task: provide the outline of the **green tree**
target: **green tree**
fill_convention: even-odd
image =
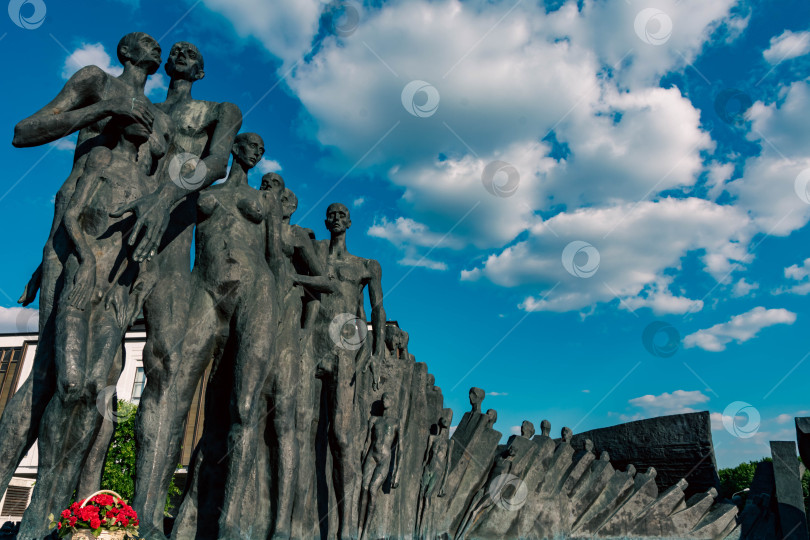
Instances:
[[[733,494],[740,492],[747,488],[750,488],[757,465],[762,462],[768,461],[772,461],[772,458],[764,458],[758,461],[750,461],[746,463],[740,463],[737,467],[721,469],[718,472],[721,484],[719,495],[722,498],[731,498]],[[810,470],[806,470],[803,475],[801,481],[806,512],[810,515]],[[744,499],[747,498],[745,493],[741,493]],[[801,458],[799,460],[801,464]]]
[[[119,399],[117,413],[118,421],[116,425],[112,442],[107,452],[102,479],[102,488],[115,491],[127,500],[131,501],[134,494],[134,487],[136,456],[135,439],[135,418],[137,407],[133,404]],[[180,494],[180,490],[172,479],[164,511],[168,514],[172,510],[171,499]]]

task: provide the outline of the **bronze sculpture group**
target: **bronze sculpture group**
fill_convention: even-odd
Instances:
[[[124,72],[116,78],[91,65],[78,71],[50,103],[15,127],[14,146],[38,146],[79,131],[73,169],[57,194],[53,224],[39,265],[19,301],[29,305],[40,291],[40,337],[32,372],[0,416],[0,492],[5,490],[17,466],[34,441],[39,439],[39,470],[32,498],[19,529],[18,539],[38,540],[48,535],[48,515],[96,489],[112,431],[97,410],[96,399],[121,373],[123,334],[142,311],[148,333],[143,355],[146,380],[136,419],[136,466],[134,507],[140,519],[140,537],[164,540],[164,503],[181,454],[183,428],[197,385],[210,365],[203,435],[192,456],[185,492],[171,532],[173,538],[339,538],[541,538],[571,533],[576,526],[596,535],[600,529],[629,533],[655,500],[653,476],[612,470],[606,456],[597,461],[587,440],[584,453],[574,454],[568,427],[553,441],[546,419],[536,437],[530,421],[504,446],[494,428],[497,411],[480,412],[485,391],[470,389],[471,408],[450,436],[453,411],[446,408],[432,374],[408,352],[409,334],[385,320],[380,263],[350,254],[345,239],[352,220],[347,206],[333,202],[325,213],[329,240],[317,240],[313,231],[290,223],[299,201],[278,173],[265,174],[259,191],[247,185],[248,173],[266,152],[260,134],[239,132],[243,118],[237,105],[193,99],[192,85],[205,76],[202,54],[193,43],[173,44],[164,67],[170,79],[166,101],[154,105],[144,95],[145,80],[160,67],[161,46],[145,33],[124,35],[116,50]],[[723,506],[709,522],[678,519],[672,533],[725,532],[734,513]],[[526,489],[526,501],[505,511],[495,498],[508,476]],[[619,493],[599,498],[611,484],[596,481],[613,474]],[[669,525],[670,513],[655,518]],[[196,252],[191,269],[192,238]]]

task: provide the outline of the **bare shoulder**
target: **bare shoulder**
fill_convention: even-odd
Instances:
[[[228,120],[232,121],[237,119],[241,122],[242,115],[241,111],[237,105],[229,102],[207,102],[215,111],[219,120]]]
[[[89,65],[78,70],[75,74],[71,76],[65,86],[70,87],[82,88],[96,91],[100,93],[109,80],[117,81],[117,79],[103,71],[102,69],[94,65]]]

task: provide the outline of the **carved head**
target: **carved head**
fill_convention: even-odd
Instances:
[[[497,420],[498,415],[496,410],[492,409],[488,409],[485,414],[486,414],[487,420],[487,426],[490,427],[494,426]]]
[[[394,400],[393,396],[389,393],[388,392],[384,392],[381,398],[383,408],[387,410],[387,409],[391,408],[394,404]]]
[[[470,403],[474,410],[480,411],[480,406],[483,401],[485,397],[485,392],[482,388],[472,387],[469,391],[469,397]]]
[[[584,442],[584,448],[586,452],[592,452],[594,448],[594,445],[592,441],[593,440],[587,439]]]
[[[636,472],[636,469],[634,465],[633,464],[629,464],[626,469],[626,473],[630,476],[635,476]]]
[[[599,459],[602,461],[610,461],[610,457],[608,452],[607,451],[603,451],[600,455]]]
[[[265,151],[263,140],[257,133],[239,133],[235,138],[232,149],[232,153],[234,157],[234,161],[240,163],[246,170],[252,168],[259,162]]]
[[[203,78],[205,74],[203,57],[198,48],[192,43],[182,41],[174,44],[171,48],[166,62],[164,66],[166,72],[171,79],[180,79],[194,82]]]
[[[549,421],[545,419],[543,420],[542,420],[540,425],[541,429],[541,434],[546,437],[550,436],[551,429],[551,425]]]
[[[285,188],[285,181],[277,172],[270,172],[264,175],[263,175],[261,183],[260,190],[265,191],[274,191],[280,195]]]
[[[535,428],[533,424],[528,420],[524,420],[521,425],[521,436],[529,439],[533,437],[535,433]]]
[[[284,218],[289,218],[296,210],[298,206],[298,199],[294,192],[288,188],[284,188],[283,192],[281,196],[281,201],[282,213]]]
[[[573,434],[571,429],[568,427],[563,427],[561,431],[561,435],[563,443],[570,443]]]
[[[345,233],[351,225],[350,213],[347,207],[340,203],[331,203],[327,209],[326,216],[325,225],[328,231],[333,234],[338,234]]]
[[[117,46],[117,55],[120,62],[124,67],[128,63],[137,66],[142,67],[148,75],[154,74],[159,68],[161,61],[161,48],[155,39],[151,36],[142,32],[133,32],[122,37]]]
[[[449,428],[452,422],[453,416],[453,412],[452,408],[444,408],[438,422],[441,427],[445,428]]]

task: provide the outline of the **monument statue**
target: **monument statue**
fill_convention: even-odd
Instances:
[[[148,338],[143,353],[146,380],[136,418],[136,474],[133,507],[140,517],[140,534],[148,539],[163,539],[163,511],[170,482],[180,459],[183,426],[198,382],[211,359],[181,354],[187,330],[189,299],[192,295],[190,254],[193,231],[197,216],[197,191],[224,177],[235,135],[241,126],[241,112],[235,105],[193,99],[191,93],[193,84],[205,76],[203,57],[197,47],[187,42],[177,42],[171,48],[164,68],[170,80],[166,98],[158,107],[171,117],[177,129],[172,154],[166,157],[174,168],[162,176],[154,191],[121,211],[133,210],[140,220],[147,220],[151,214],[161,216],[160,225],[147,228],[144,245],[136,251],[136,258],[154,256],[157,278],[154,290],[143,307]],[[156,208],[151,213],[145,208]]]
[[[323,384],[329,423],[329,443],[333,458],[334,484],[339,520],[339,539],[348,539],[357,536],[357,495],[355,486],[358,476],[360,450],[356,441],[358,430],[353,381],[359,371],[372,370],[376,386],[375,363],[384,357],[385,345],[384,337],[385,315],[382,302],[381,269],[377,261],[358,257],[349,253],[346,246],[346,233],[351,225],[350,212],[344,204],[334,203],[327,208],[325,224],[331,236],[325,255],[327,277],[335,283],[335,293],[322,294],[314,325],[313,343],[318,375],[324,380]],[[356,340],[358,336],[364,335],[366,322],[363,304],[366,287],[371,305],[371,354],[364,358],[364,339]]]
[[[365,540],[368,536],[368,525],[375,514],[377,502],[377,493],[388,478],[392,455],[394,454],[393,470],[391,474],[391,488],[396,489],[399,485],[399,466],[401,457],[399,425],[398,419],[390,416],[390,411],[394,403],[390,394],[384,393],[381,400],[382,414],[369,420],[367,435],[364,451],[362,475],[362,489],[360,497],[359,512],[361,536],[361,540]]]
[[[707,413],[690,413],[574,434],[567,426],[554,441],[549,420],[541,421],[539,436],[528,419],[503,446],[494,408],[482,413],[483,388],[469,389],[470,407],[450,436],[453,412],[445,407],[433,374],[408,351],[410,335],[385,317],[380,263],[349,253],[345,239],[352,220],[345,204],[330,204],[325,215],[329,240],[317,240],[313,231],[290,223],[299,201],[277,172],[263,175],[260,190],[248,186],[248,173],[264,157],[264,141],[257,133],[239,133],[242,115],[237,105],[192,99],[191,86],[204,76],[203,56],[195,45],[184,41],[173,44],[165,68],[171,80],[165,102],[154,106],[143,94],[145,82],[160,66],[160,46],[147,34],[133,33],[123,37],[116,50],[124,72],[116,78],[93,66],[79,70],[50,104],[15,126],[14,146],[39,146],[79,130],[73,169],[57,194],[53,223],[41,262],[19,299],[26,306],[40,293],[40,338],[32,372],[0,417],[0,490],[4,490],[21,458],[39,437],[39,471],[33,495],[16,537],[40,540],[49,533],[47,519],[97,484],[112,425],[103,423],[95,399],[120,376],[123,335],[142,308],[148,332],[143,358],[147,381],[138,411],[134,507],[140,516],[140,537],[164,540],[163,511],[168,487],[180,458],[183,425],[200,379],[209,365],[203,435],[193,452],[186,489],[171,535],[175,540],[248,538],[353,540],[380,538],[536,539],[564,537],[725,538],[742,530],[742,538],[761,538],[804,519],[793,443],[773,442],[772,451],[785,465],[758,468],[761,488],[739,524],[735,504],[717,499],[716,488],[699,483],[716,477]],[[654,439],[655,452],[633,453],[652,427],[696,443],[689,452],[662,434]],[[810,421],[796,420],[801,453],[806,453]],[[678,475],[699,467],[706,468],[693,487]],[[636,454],[647,464],[616,463]],[[192,234],[196,248],[193,270],[189,270]],[[769,500],[787,508],[780,513]]]

